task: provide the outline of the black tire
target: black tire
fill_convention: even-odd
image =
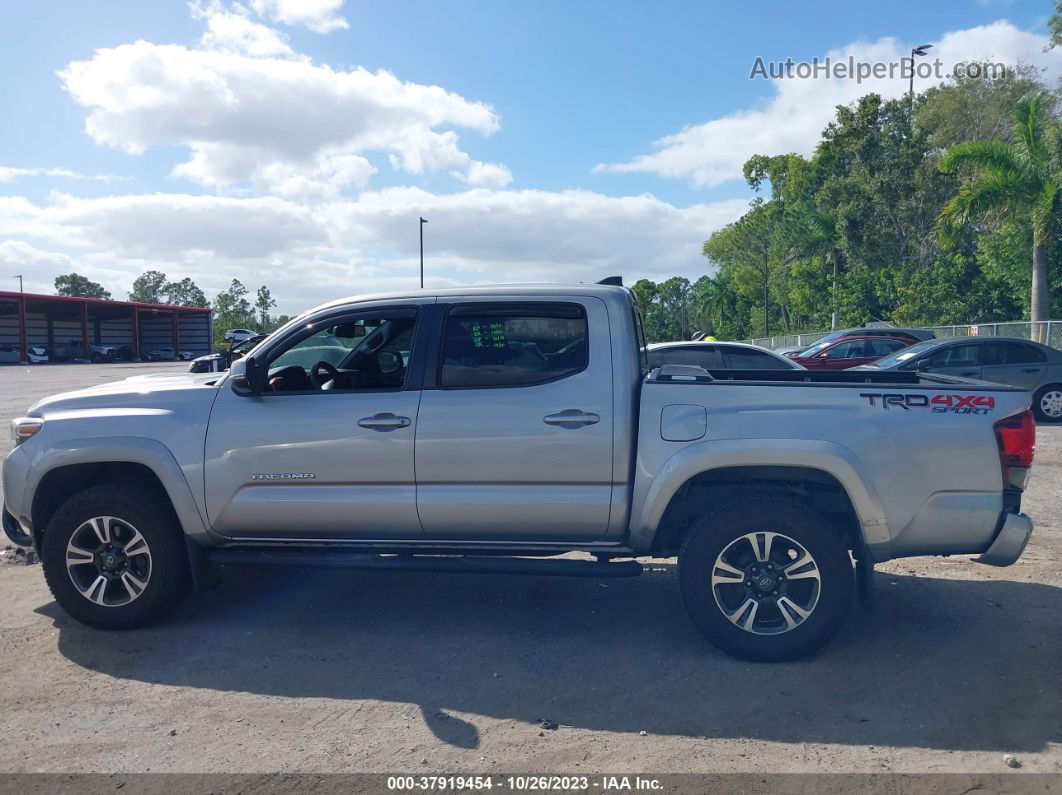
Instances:
[[[1042,423],[1050,423],[1062,421],[1062,415],[1057,414],[1053,415],[1046,413],[1042,405],[1043,399],[1052,393],[1058,393],[1062,394],[1062,384],[1051,384],[1038,389],[1033,397],[1032,407],[1036,421]]]
[[[178,605],[190,588],[191,580],[188,556],[181,529],[167,497],[156,488],[136,482],[116,482],[91,487],[72,496],[58,509],[48,524],[42,543],[42,563],[47,584],[59,605],[70,615],[81,623],[100,629],[130,629],[156,621]],[[150,565],[145,587],[127,604],[97,604],[79,590],[67,566],[67,547],[75,533],[85,534],[84,524],[95,517],[114,517],[139,532],[149,549]],[[94,578],[100,572],[91,564],[84,564],[77,571],[87,570],[86,578]],[[130,591],[120,584],[103,588],[120,593]]]
[[[768,494],[737,497],[711,509],[696,522],[685,542],[679,556],[679,580],[683,603],[693,623],[712,644],[732,656],[751,661],[787,661],[811,654],[830,640],[844,622],[854,598],[854,575],[851,557],[839,534],[825,518],[798,500],[779,495]],[[819,574],[816,599],[807,618],[793,628],[773,634],[756,634],[736,625],[727,615],[717,600],[712,581],[717,559],[726,550],[739,550],[740,539],[750,533],[777,533],[800,544],[813,559]],[[741,592],[736,601],[745,600],[745,591],[764,601],[757,621],[776,614],[778,623],[783,617],[777,599],[738,582],[724,587]],[[812,588],[802,583],[794,587],[795,576],[784,587]],[[785,542],[780,542],[774,554],[785,553]],[[777,571],[783,571],[789,560],[783,560]]]

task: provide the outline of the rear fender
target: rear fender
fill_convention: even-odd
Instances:
[[[666,509],[677,491],[694,476],[711,470],[732,467],[778,466],[797,467],[820,470],[833,476],[846,491],[858,518],[863,541],[875,559],[887,559],[891,536],[882,504],[870,480],[863,475],[858,457],[848,448],[836,443],[820,440],[782,439],[718,439],[690,444],[670,457],[651,480],[636,483],[630,533],[630,547],[639,550],[649,550]]]

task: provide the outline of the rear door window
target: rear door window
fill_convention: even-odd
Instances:
[[[991,343],[985,346],[985,365],[1003,365],[1043,363],[1047,359],[1042,350],[1029,345],[1025,345],[1018,343]]]
[[[904,342],[898,339],[892,338],[876,338],[867,340],[866,355],[871,356],[878,357],[887,355],[906,346]]]
[[[581,305],[565,303],[502,304],[456,306],[451,310],[446,320],[440,372],[440,386],[444,388],[473,388],[529,386],[553,381],[573,375],[587,367],[589,340],[585,313]]]

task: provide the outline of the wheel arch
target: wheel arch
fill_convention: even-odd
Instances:
[[[64,441],[61,446],[53,447],[36,458],[37,465],[31,468],[27,482],[27,494],[31,494],[29,517],[35,538],[38,542],[50,519],[65,497],[92,485],[117,480],[126,480],[151,484],[165,494],[186,537],[201,541],[207,538],[206,526],[185,475],[170,451],[158,441],[136,437],[123,438],[109,437]]]
[[[688,524],[699,508],[739,491],[780,491],[803,500],[832,520],[849,539],[853,549],[868,546],[874,559],[887,559],[890,536],[885,515],[873,486],[861,473],[861,465],[852,451],[831,441],[793,440],[721,440],[692,445],[671,457],[649,485],[632,517],[631,546],[660,554],[673,554],[682,541],[683,523]]]

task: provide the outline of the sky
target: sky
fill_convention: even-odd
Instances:
[[[1044,52],[1051,0],[942,0],[880,4],[845,2],[569,2],[297,0],[94,0],[39,0],[0,8],[0,97],[6,112],[0,130],[0,289],[17,289],[19,273],[28,292],[53,293],[55,276],[76,270],[123,299],[144,270],[163,270],[173,281],[189,276],[211,297],[236,278],[252,289],[266,283],[285,314],[345,295],[410,288],[419,284],[418,218],[425,217],[425,283],[429,287],[520,281],[595,281],[606,276],[696,279],[714,268],[699,252],[710,233],[740,216],[754,195],[741,179],[741,165],[751,154],[811,153],[835,107],[870,92],[899,97],[907,88],[906,78],[820,79],[750,77],[757,60],[894,62],[916,45],[931,43],[946,77],[954,63],[972,60],[1036,65],[1050,84],[1062,77],[1062,48]],[[941,80],[915,78],[921,89]]]

